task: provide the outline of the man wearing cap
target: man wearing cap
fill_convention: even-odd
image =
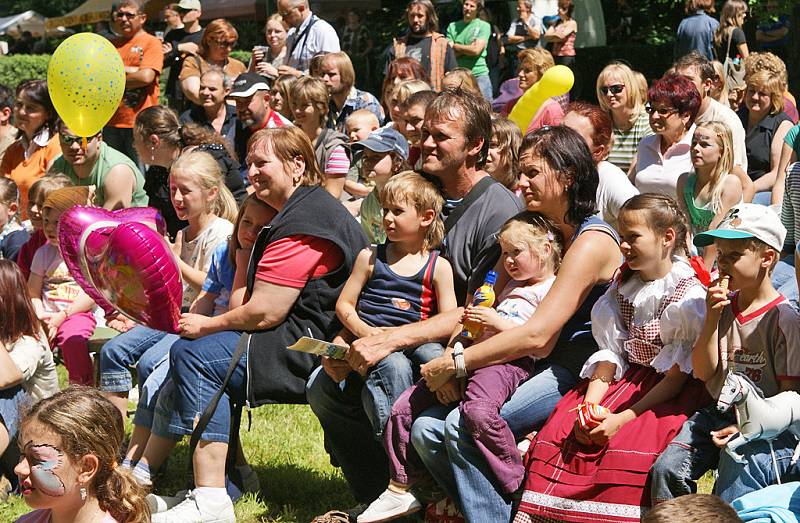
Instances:
[[[122,0],[113,6],[111,28],[115,36],[111,42],[117,49],[124,63],[126,81],[124,94],[120,106],[103,130],[104,141],[113,148],[123,153],[136,163],[142,171],[142,165],[133,145],[133,127],[135,119],[139,112],[158,103],[159,91],[159,78],[163,63],[163,55],[161,43],[158,39],[143,30],[143,26],[146,20],[146,15],[139,0]]]
[[[390,177],[375,176],[373,169],[376,164],[382,161],[385,156],[390,155],[392,163],[392,174],[399,172],[408,159],[409,151],[408,142],[399,132],[390,127],[385,127],[372,132],[365,140],[354,143],[351,147],[355,155],[361,153],[364,177],[374,181],[375,186],[362,202],[360,210],[360,223],[371,244],[380,244],[386,242],[386,236],[383,224],[383,209],[379,197],[380,193]]]
[[[308,73],[310,61],[316,55],[340,51],[339,38],[335,30],[329,23],[313,14],[307,0],[277,0],[277,6],[278,12],[282,17],[285,24],[290,27],[287,36],[286,44],[287,52],[287,63],[278,68],[279,74],[290,74],[296,76]]]
[[[800,391],[800,315],[787,299],[771,285],[770,274],[778,260],[785,240],[786,230],[777,215],[769,207],[745,203],[733,207],[715,229],[698,234],[693,243],[699,247],[716,245],[720,278],[709,286],[705,322],[692,354],[693,376],[705,382],[712,396],[716,396],[729,373],[737,373],[747,377],[768,399],[786,390]],[[716,465],[719,473],[714,493],[729,503],[740,496],[800,473],[800,468],[790,463],[798,439],[786,430],[772,441],[774,462],[767,441],[757,440],[741,445],[737,450],[744,458],[741,464],[720,448],[738,435],[739,430],[731,413],[721,414],[713,407],[700,411],[687,420],[679,434],[668,446],[651,469],[651,493],[654,504],[694,491],[696,480]]]
[[[278,112],[272,110],[269,104],[270,94],[270,88],[265,77],[255,73],[248,72],[240,75],[236,78],[227,97],[235,102],[238,121],[236,125],[234,144],[235,151],[240,163],[240,172],[246,181],[249,167],[246,161],[247,157],[247,145],[250,137],[261,129],[280,127],[293,124]]]
[[[460,320],[463,309],[457,309],[450,313],[442,313],[422,322],[407,325],[354,341],[345,360],[323,359],[321,368],[314,371],[307,384],[307,398],[324,431],[330,454],[339,464],[357,503],[372,503],[388,484],[388,460],[382,443],[383,434],[394,400],[413,383],[414,375],[402,351],[412,349],[419,365],[443,355],[442,342],[447,340]],[[506,220],[524,209],[521,201],[501,184],[493,180],[483,169],[491,135],[490,106],[481,96],[458,89],[440,93],[426,110],[422,141],[423,171],[440,182],[445,202],[443,213],[445,232],[442,253],[452,265],[457,299],[463,304],[469,299],[499,258],[495,235]],[[373,141],[366,140],[386,149],[389,140]]]
[[[169,68],[169,73],[165,90],[169,105],[179,111],[185,107],[183,94],[178,81],[178,76],[181,70],[183,62],[186,57],[196,55],[198,52],[203,33],[200,18],[202,12],[200,0],[182,0],[175,6],[183,24],[182,28],[172,30],[166,33],[162,47],[164,54],[164,68]]]

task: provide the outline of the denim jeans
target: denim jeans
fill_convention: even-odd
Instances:
[[[133,386],[130,368],[136,364],[138,381],[140,388],[153,369],[169,351],[169,347],[179,337],[143,326],[135,326],[134,328],[111,339],[103,347],[100,354],[100,390],[107,392],[128,392]],[[147,351],[159,347],[151,353]]]
[[[148,365],[139,372],[138,365],[137,370],[141,380],[139,383],[140,395],[133,421],[135,425],[153,428],[156,405],[163,391],[165,383],[169,378],[169,354],[171,346],[181,337],[168,333],[164,338],[146,352],[139,361]],[[150,363],[160,357],[156,364],[150,367]],[[162,426],[170,422],[162,420]],[[145,377],[145,371],[149,372]]]
[[[731,414],[722,414],[717,411],[716,405],[710,405],[691,416],[683,425],[680,431],[657,459],[650,471],[651,489],[651,501],[655,504],[683,495],[695,493],[697,489],[696,481],[708,471],[717,467],[721,450],[714,445],[710,435],[711,431],[719,430],[736,422]]]
[[[388,459],[382,441],[383,433],[394,403],[404,390],[412,385],[420,365],[437,357],[444,350],[440,344],[425,344],[416,349],[391,354],[372,369],[367,377],[363,378],[356,373],[350,373],[344,381],[337,384],[320,367],[313,372],[308,381],[306,390],[308,402],[321,424],[330,453],[341,468],[355,499],[359,502],[370,503],[385,489],[389,479]]]
[[[438,406],[425,411],[413,424],[411,436],[413,445],[428,470],[453,501],[458,505],[468,522],[506,522],[511,520],[511,498],[502,494],[493,479],[488,465],[461,417],[459,409]],[[501,417],[505,420],[515,437],[519,438],[542,425],[558,402],[576,383],[576,377],[564,367],[545,363],[538,365],[532,378],[522,384],[500,410]]]
[[[800,477],[800,464],[791,465],[791,458],[798,441],[796,437],[787,430],[778,436],[773,442],[775,457],[774,465],[768,442],[762,441],[754,441],[740,447],[738,451],[745,458],[746,462],[742,464],[737,462],[725,451],[721,451],[718,470],[719,474],[714,489],[714,494],[718,496],[724,501],[728,503],[741,496],[777,483],[780,477],[781,482],[798,481]],[[776,466],[779,477],[776,475]]]
[[[771,278],[772,286],[787,298],[797,308],[800,297],[800,293],[798,293],[798,286],[796,277],[794,252],[780,260],[776,265],[772,273]]]
[[[159,393],[152,414],[152,421],[150,427],[151,433],[166,439],[178,440],[182,439],[182,435],[176,434],[170,431],[169,427],[172,415],[175,408],[175,387],[173,381],[169,377],[169,359],[165,359],[165,367],[167,375]]]
[[[170,351],[170,375],[175,386],[174,409],[168,430],[177,435],[188,435],[192,433],[197,418],[202,415],[214,395],[221,386],[242,333],[234,331],[223,331],[194,340],[181,338],[174,343]],[[246,400],[246,364],[247,356],[245,353],[239,362],[206,428],[201,435],[201,440],[228,443],[229,439],[231,418],[230,400],[242,401]]]
[[[752,202],[753,204],[757,204],[769,207],[771,203],[771,191],[762,191],[755,193]]]
[[[493,89],[490,76],[488,75],[479,76],[475,77],[479,88],[484,98],[491,103],[493,99]]]

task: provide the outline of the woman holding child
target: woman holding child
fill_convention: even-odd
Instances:
[[[621,261],[616,234],[610,226],[594,216],[598,175],[588,147],[578,133],[564,127],[554,127],[539,130],[526,136],[520,148],[520,186],[529,210],[538,211],[554,222],[565,239],[565,251],[556,280],[530,320],[524,325],[501,332],[489,339],[471,346],[464,354],[465,364],[468,371],[529,356],[541,358],[536,364],[533,377],[521,385],[501,409],[500,414],[515,435],[520,437],[541,426],[561,397],[576,384],[581,367],[597,346],[590,332],[589,314],[594,303],[605,291]],[[515,487],[501,489],[492,482],[489,467],[457,409],[440,405],[426,411],[413,425],[411,439],[425,466],[460,508],[468,521],[509,521],[511,516],[511,493]],[[452,357],[448,354],[423,366],[423,375],[432,392],[454,380],[455,370]],[[595,260],[588,266],[585,259]],[[523,481],[520,475],[517,486]]]
[[[316,360],[311,355],[284,350],[302,336],[331,340],[336,333],[335,302],[352,269],[356,254],[368,244],[358,224],[341,204],[319,186],[322,180],[310,141],[299,127],[262,130],[252,138],[249,151],[250,179],[258,198],[279,211],[269,227],[258,235],[251,260],[252,275],[248,279],[248,302],[214,318],[187,313],[180,321],[182,337],[195,339],[181,339],[171,347],[171,372],[175,387],[175,407],[169,429],[180,436],[192,434],[198,409],[205,410],[214,392],[224,386],[224,393],[201,438],[193,457],[196,489],[179,505],[168,511],[153,516],[153,522],[177,520],[178,515],[199,520],[234,521],[233,506],[225,491],[225,464],[231,420],[230,402],[243,403],[247,398],[254,406],[265,402],[300,403],[305,402],[305,382]],[[236,350],[243,330],[246,334],[247,350],[243,355]],[[229,368],[233,371],[228,381],[224,378]]]

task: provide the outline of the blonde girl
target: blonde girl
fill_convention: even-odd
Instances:
[[[491,120],[492,124],[492,135],[484,168],[493,178],[512,191],[516,191],[519,177],[517,171],[518,153],[522,140],[522,134],[518,126],[505,117],[498,115],[493,115]]]
[[[389,115],[391,119],[391,126],[399,132],[404,133],[405,125],[403,118],[403,107],[406,101],[415,93],[425,91],[431,91],[430,85],[423,80],[415,79],[403,80],[396,84],[390,91],[387,99],[388,103]]]
[[[53,521],[70,521],[76,523],[145,523],[150,521],[150,515],[143,491],[137,484],[131,474],[117,465],[117,456],[124,437],[124,426],[113,405],[97,391],[89,388],[73,386],[35,404],[22,421],[19,441],[22,457],[15,469],[25,501],[34,511],[19,518],[17,523],[37,523]]]
[[[22,225],[19,220],[19,191],[17,185],[12,179],[0,177],[0,259],[4,258],[16,261],[20,248],[29,240],[30,236],[28,232]]]
[[[29,192],[29,199],[27,203],[27,213],[32,231],[30,238],[20,249],[16,260],[22,271],[26,282],[29,277],[31,264],[36,251],[47,242],[44,232],[41,209],[48,194],[55,190],[69,186],[71,182],[67,176],[59,173],[49,173],[43,177],[36,180],[31,186]]]
[[[742,29],[745,19],[748,13],[748,4],[743,0],[727,0],[723,6],[720,15],[720,24],[714,35],[714,45],[717,60],[724,63],[728,58],[735,59],[739,56],[741,60],[748,58],[749,52],[744,31]]]
[[[692,171],[681,176],[677,185],[677,198],[690,219],[691,231],[693,235],[715,228],[731,207],[742,202],[742,186],[738,177],[730,174],[733,164],[733,154],[732,135],[728,126],[721,122],[712,121],[697,125],[692,140],[691,149]],[[716,249],[712,244],[703,250],[703,258],[707,267],[711,268],[716,257]]]
[[[391,519],[420,509],[422,505],[410,489],[422,474],[410,440],[411,426],[420,413],[439,402],[445,405],[458,403],[465,425],[473,433],[478,449],[487,459],[493,476],[504,492],[513,493],[523,480],[524,467],[511,430],[499,415],[500,406],[509,398],[519,384],[529,378],[533,369],[534,358],[525,357],[508,363],[484,367],[466,377],[464,387],[438,389],[434,394],[422,379],[404,392],[394,404],[385,433],[385,443],[389,454],[391,478],[388,488],[358,519],[358,523],[374,523]],[[497,308],[468,306],[463,319],[482,327],[481,340],[525,323],[532,315],[553,284],[561,256],[561,235],[551,222],[538,213],[527,211],[508,220],[498,234],[503,268],[510,280],[499,297]],[[458,342],[450,351],[457,357],[463,346]],[[462,328],[460,324],[453,337],[457,337]],[[483,431],[477,427],[492,427]]]

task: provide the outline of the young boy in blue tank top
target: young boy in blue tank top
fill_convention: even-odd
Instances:
[[[365,249],[359,253],[353,271],[345,285],[337,302],[336,311],[338,317],[345,327],[333,343],[341,343],[379,333],[382,329],[395,327],[424,320],[440,312],[457,308],[451,264],[436,251],[444,236],[444,226],[440,216],[443,200],[435,186],[417,173],[406,171],[391,178],[380,193],[387,239],[386,243]],[[364,374],[368,369],[354,369]]]

